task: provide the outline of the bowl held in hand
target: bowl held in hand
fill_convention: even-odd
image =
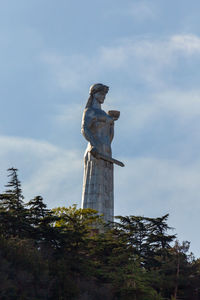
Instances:
[[[118,119],[120,115],[120,111],[114,110],[109,110],[108,113],[108,115],[114,118],[114,120],[118,120]]]

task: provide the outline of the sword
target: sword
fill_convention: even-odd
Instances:
[[[109,157],[101,153],[99,153],[96,155],[95,156],[92,152],[94,151],[90,151],[93,156],[98,159],[99,159],[99,158],[109,162],[112,163],[113,163],[119,166],[123,167],[125,166],[122,162],[115,159],[111,157]]]

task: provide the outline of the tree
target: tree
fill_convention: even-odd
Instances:
[[[50,211],[51,210],[47,209],[47,205],[43,202],[43,198],[40,196],[36,196],[35,198],[29,201],[26,205],[28,208],[29,206],[29,211],[31,218],[31,220],[34,226],[38,226],[43,218],[44,218],[49,215]]]
[[[95,210],[91,209],[77,209],[76,205],[72,205],[74,206],[68,208],[64,207],[59,207],[52,210],[54,216],[58,218],[54,225],[59,231],[60,245],[60,249],[67,251],[73,256],[72,262],[73,260],[77,262],[81,260],[85,262],[88,260],[83,258],[88,249],[89,241],[99,231],[94,228],[102,226],[102,220]],[[78,263],[74,263],[74,268],[78,268]]]
[[[29,230],[30,230],[30,226],[28,222],[28,213],[24,206],[22,191],[21,187],[21,183],[18,178],[17,169],[15,168],[9,168],[8,171],[9,172],[8,176],[11,179],[5,187],[9,188],[2,194],[0,194],[0,207],[1,219],[3,216],[5,224],[6,220],[6,227],[1,221],[1,231],[6,235],[11,236],[15,236],[26,237]]]
[[[31,223],[32,230],[31,237],[35,239],[35,241],[39,241],[43,239],[47,235],[47,231],[49,231],[49,227],[51,227],[51,224],[55,221],[54,217],[52,221],[52,214],[51,210],[47,209],[47,205],[43,202],[43,198],[40,196],[36,196],[35,198],[29,201],[26,205],[26,206],[28,210],[28,218],[30,225]]]

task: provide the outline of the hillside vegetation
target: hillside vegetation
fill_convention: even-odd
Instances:
[[[75,206],[69,207],[60,207],[49,210],[40,195],[25,203],[17,173],[17,169],[11,168],[9,172],[9,181],[4,192],[0,194],[0,300],[66,300],[70,299],[81,300],[116,300],[120,299],[129,300],[150,300],[179,299],[196,300],[200,299],[200,260],[195,258],[189,251],[189,241],[179,242],[167,223],[168,215],[155,218],[139,216],[117,216],[113,224],[104,224],[101,217],[93,209],[79,209]]]

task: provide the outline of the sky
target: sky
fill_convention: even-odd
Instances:
[[[200,258],[200,241],[198,234],[200,223],[200,140],[199,136],[200,122],[200,87],[199,83],[200,55],[200,0],[121,0],[58,0],[10,0],[0,2],[0,102],[1,110],[0,133],[0,192],[4,191],[9,167],[19,168],[19,174],[26,202],[38,195],[42,195],[49,208],[60,206],[81,205],[81,198],[83,171],[83,157],[87,144],[80,132],[82,114],[87,100],[90,85],[99,82],[108,85],[110,89],[103,107],[105,111],[115,109],[122,113],[115,125],[115,137],[112,145],[113,157],[125,163],[125,168],[115,167],[115,215],[137,215],[156,217],[169,213],[169,226],[174,227],[179,241],[187,240],[191,242],[191,251]]]

